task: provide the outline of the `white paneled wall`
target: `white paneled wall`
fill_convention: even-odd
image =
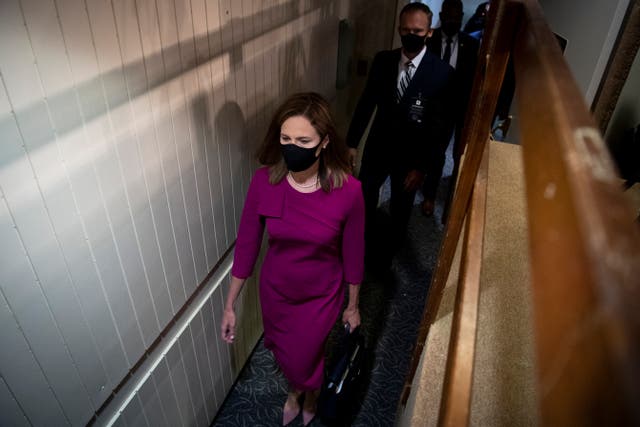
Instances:
[[[312,89],[332,98],[335,90],[339,0],[1,0],[0,11],[0,425],[86,425],[98,411],[97,423],[113,421],[117,425],[206,426],[211,422],[262,331],[255,280],[241,293],[239,342],[230,347],[220,341],[218,328],[229,275],[216,273],[194,298],[202,307],[188,319],[177,315],[215,266],[228,266],[246,190],[256,164],[253,156],[273,111],[287,94]],[[156,341],[156,345],[127,382],[122,381]],[[167,336],[176,337],[166,348]]]

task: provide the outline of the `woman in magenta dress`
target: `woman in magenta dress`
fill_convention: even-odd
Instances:
[[[266,167],[258,169],[251,182],[242,215],[235,250],[231,284],[221,324],[223,340],[233,342],[236,323],[234,303],[247,277],[251,275],[259,252],[265,227],[268,235],[268,248],[260,274],[260,292],[264,329],[264,344],[271,351],[290,385],[289,393],[283,409],[283,425],[289,424],[302,409],[304,426],[315,416],[317,395],[323,380],[325,341],[343,306],[344,286],[348,286],[348,304],[342,315],[342,321],[349,324],[352,330],[359,326],[358,293],[364,270],[364,205],[360,182],[351,176],[346,145],[338,136],[326,101],[316,93],[302,93],[290,97],[275,114],[258,154],[259,161]]]

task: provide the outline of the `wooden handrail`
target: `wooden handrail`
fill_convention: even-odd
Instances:
[[[639,401],[640,397],[640,231],[627,219],[633,217],[629,203],[625,199],[609,155],[586,105],[537,3],[529,0],[519,0],[523,21],[513,51],[517,85],[518,110],[520,118],[529,218],[530,250],[536,331],[536,344],[541,422],[546,425],[640,425]]]
[[[489,151],[490,144],[486,144],[477,179],[474,186],[466,224],[459,278],[450,336],[438,425],[443,426],[459,426],[468,424],[471,401],[471,397],[480,287],[480,280],[483,252],[488,177]]]
[[[624,197],[608,152],[537,2],[533,0],[493,0],[490,11],[463,139],[469,145],[435,272],[431,284],[417,343],[401,403],[406,404],[413,378],[431,325],[437,312],[476,178],[496,101],[509,54],[513,55],[525,174],[536,343],[536,364],[541,424],[549,425],[640,425],[640,304],[640,229],[628,219],[633,217],[630,204]],[[459,388],[445,387],[444,403],[453,398]]]
[[[499,92],[506,68],[516,24],[513,18],[514,5],[506,1],[496,0],[489,11],[488,24],[480,51],[476,73],[466,120],[462,135],[462,139],[467,147],[465,159],[447,223],[438,259],[429,289],[425,308],[418,332],[418,336],[401,398],[401,405],[405,405],[409,396],[412,381],[419,363],[429,330],[437,312],[451,267],[467,210],[473,187],[480,165],[485,145],[489,138],[491,123],[496,106]]]

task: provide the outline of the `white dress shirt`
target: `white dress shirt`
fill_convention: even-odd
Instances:
[[[457,64],[458,48],[458,35],[457,33],[452,37],[450,37],[452,41],[451,44],[451,55],[449,60],[449,64],[455,69]],[[441,36],[442,34],[441,59],[445,56],[444,55],[446,49],[447,41],[448,36],[442,31]]]
[[[400,60],[398,64],[397,85],[399,85],[401,79],[404,74],[407,70],[406,62],[411,61],[413,65],[413,72],[415,72],[419,66],[421,61],[425,54],[426,50],[426,46],[424,46],[422,50],[412,59],[409,59],[401,50],[401,56]]]

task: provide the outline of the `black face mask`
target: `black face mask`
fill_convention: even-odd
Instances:
[[[448,36],[451,37],[455,36],[457,34],[461,27],[461,22],[459,21],[442,21],[441,25],[442,33],[443,33]]]
[[[417,34],[410,33],[401,36],[401,43],[406,52],[411,53],[416,53],[420,51],[423,47],[425,45],[425,41],[426,37],[417,35]]]
[[[315,154],[318,148],[318,146],[307,148],[300,147],[294,144],[281,144],[282,153],[288,169],[293,172],[300,172],[305,170],[315,163],[318,158]]]

